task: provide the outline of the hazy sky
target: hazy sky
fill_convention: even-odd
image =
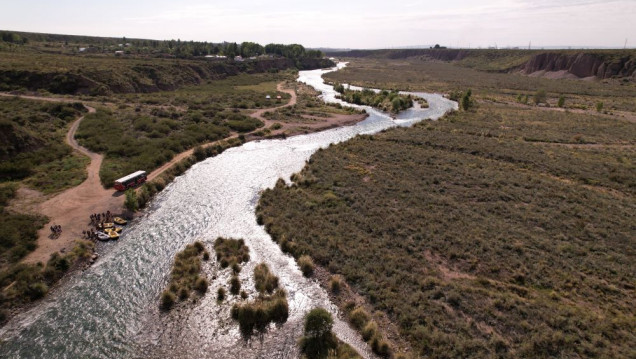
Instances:
[[[425,1],[401,0],[332,1],[274,0],[266,1],[244,0],[211,1],[193,0],[173,1],[159,0],[0,0],[0,29],[39,32],[137,38],[170,39],[211,41],[253,41],[261,43],[296,43],[316,47],[381,48],[418,45],[440,44],[453,47],[526,46],[531,40],[533,47],[550,46],[586,46],[623,47],[627,37],[627,47],[636,47],[636,0],[503,0],[481,1],[453,0]]]

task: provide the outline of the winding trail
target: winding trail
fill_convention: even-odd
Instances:
[[[64,141],[75,150],[89,157],[91,161],[86,170],[87,174],[86,180],[77,186],[66,190],[40,204],[36,207],[37,211],[49,217],[50,221],[38,233],[38,247],[23,260],[28,263],[46,262],[52,253],[59,251],[69,251],[74,240],[82,237],[82,230],[89,229],[89,214],[94,213],[102,213],[108,210],[115,213],[121,210],[125,198],[110,190],[104,189],[99,178],[99,173],[103,160],[103,155],[92,152],[78,144],[75,138],[75,134],[84,116],[82,116],[73,122]],[[62,235],[56,238],[51,237],[50,225],[62,225]],[[84,104],[89,113],[96,113],[95,108]]]
[[[282,87],[286,82],[282,82],[277,84],[277,91],[286,93],[292,96],[290,100],[287,104],[285,104],[278,106],[267,108],[260,109],[251,114],[250,113],[250,117],[257,119],[264,122],[267,127],[274,122],[268,119],[263,116],[265,112],[287,107],[294,106],[297,102],[297,95],[294,89],[286,89]]]

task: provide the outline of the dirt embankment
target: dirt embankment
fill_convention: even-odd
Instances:
[[[329,56],[358,58],[362,57],[392,59],[422,58],[442,61],[455,62],[479,69],[486,69],[487,71],[516,72],[520,71],[525,74],[553,78],[629,78],[636,82],[636,53],[632,50],[557,50],[553,51],[510,49],[436,49],[399,49],[377,50],[357,50],[328,53]]]
[[[624,56],[612,58],[599,54],[582,52],[573,54],[547,52],[534,55],[522,68],[522,72],[526,74],[533,74],[539,72],[551,73],[558,72],[564,72],[572,75],[577,78],[595,77],[601,79],[611,78],[616,77],[636,79],[636,58],[631,56]]]

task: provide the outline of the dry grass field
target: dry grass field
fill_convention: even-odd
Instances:
[[[259,218],[282,248],[297,257],[308,254],[319,265],[344,278],[379,318],[386,316],[398,327],[401,340],[393,340],[394,354],[405,348],[397,343],[405,339],[411,349],[406,356],[438,358],[559,358],[632,357],[636,354],[635,278],[636,190],[636,125],[633,121],[634,85],[620,81],[596,82],[536,79],[518,75],[481,72],[447,63],[412,60],[354,60],[345,71],[328,74],[329,80],[379,88],[446,91],[472,89],[476,105],[468,111],[455,112],[435,122],[424,122],[408,129],[392,129],[373,136],[362,136],[317,152],[289,188],[280,184],[263,194],[258,210]],[[532,94],[545,88],[549,103],[564,93],[568,98],[566,109],[518,104],[516,92]],[[572,106],[592,105],[600,100],[611,106],[606,115],[595,110],[577,111]]]

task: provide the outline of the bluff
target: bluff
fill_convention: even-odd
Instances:
[[[595,53],[580,52],[571,54],[570,53],[547,52],[534,55],[523,65],[522,70],[525,74],[530,74],[540,71],[552,72],[553,71],[565,71],[580,78],[591,77],[596,77],[602,79],[617,77],[631,77],[635,79],[636,61],[636,57],[627,54]]]
[[[632,50],[561,50],[553,51],[509,49],[388,49],[386,50],[355,50],[344,52],[336,52],[328,53],[328,56],[340,57],[397,59],[420,58],[427,60],[433,60],[455,62],[459,65],[491,72],[521,72],[525,74],[531,74],[541,71],[550,72],[565,71],[579,78],[594,77],[601,79],[612,78],[630,78],[636,81],[636,52]]]

